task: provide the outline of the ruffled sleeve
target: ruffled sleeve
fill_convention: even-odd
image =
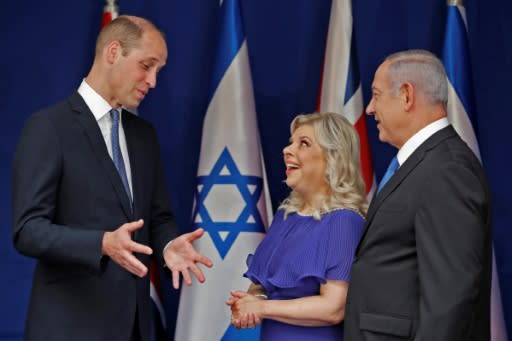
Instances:
[[[364,220],[361,216],[354,212],[349,210],[335,211],[338,214],[333,214],[328,225],[328,237],[326,243],[326,268],[325,279],[343,280],[348,282],[350,278],[351,267],[355,256],[355,252],[363,230]]]
[[[247,260],[248,270],[244,275],[256,283],[261,285],[268,291],[284,288],[295,288],[307,285],[313,281],[318,284],[330,279],[348,281],[355,250],[361,234],[363,223],[362,217],[349,210],[336,210],[322,216],[321,220],[316,220],[312,217],[308,217],[291,214],[284,220],[282,212],[278,212],[268,233],[255,252],[254,256],[250,255]]]

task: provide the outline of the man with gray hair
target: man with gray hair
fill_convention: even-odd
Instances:
[[[348,341],[368,340],[481,341],[490,340],[490,299],[492,243],[490,194],[483,170],[477,158],[457,134],[447,119],[447,81],[442,63],[432,53],[422,50],[409,50],[390,55],[377,69],[372,86],[372,97],[366,112],[375,118],[379,132],[379,139],[399,148],[380,184],[378,191],[369,208],[365,228],[355,256],[346,306],[344,339]]]

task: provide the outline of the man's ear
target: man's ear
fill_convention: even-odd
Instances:
[[[400,90],[400,96],[401,96],[405,111],[409,111],[412,107],[415,100],[415,90],[412,84],[408,82],[406,82],[401,85]]]
[[[113,64],[121,55],[122,51],[122,48],[119,41],[118,40],[114,40],[107,45],[105,49],[105,54],[106,60],[109,64]]]

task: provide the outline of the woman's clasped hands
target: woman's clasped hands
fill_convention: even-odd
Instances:
[[[260,324],[262,319],[264,299],[261,298],[243,291],[230,291],[231,297],[225,303],[230,306],[232,314],[231,317],[231,321],[232,325],[239,329],[242,328],[253,328]]]

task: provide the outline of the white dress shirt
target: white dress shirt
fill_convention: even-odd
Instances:
[[[104,98],[103,98],[93,89],[88,85],[84,79],[79,87],[78,91],[93,114],[99,126],[105,142],[110,157],[112,158],[112,148],[111,137],[112,119],[110,113],[111,107]],[[129,186],[132,197],[133,199],[133,194],[131,172],[130,164],[125,135],[122,123],[122,110],[118,109],[120,113],[119,138],[120,149],[122,154]]]
[[[449,122],[447,118],[444,117],[431,123],[423,128],[411,137],[400,149],[397,154],[397,158],[400,166],[404,163],[417,148],[430,137],[437,132],[442,129],[448,126]]]

